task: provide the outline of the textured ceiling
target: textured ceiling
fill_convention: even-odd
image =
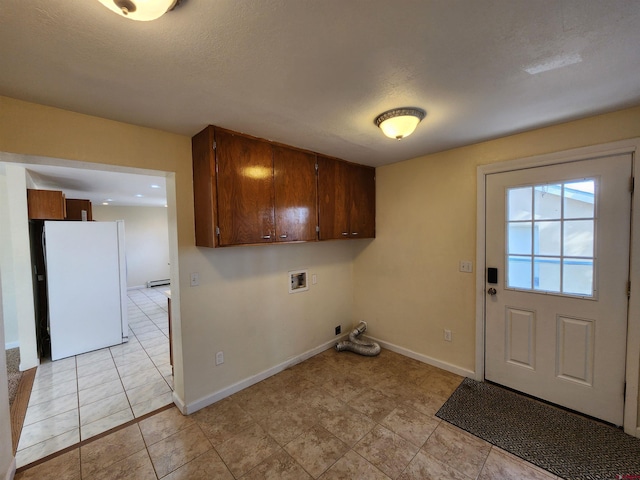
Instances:
[[[377,166],[551,124],[640,104],[640,0],[185,0],[173,11],[153,22],[132,22],[116,15],[94,0],[1,0],[0,5],[0,95],[191,136],[209,123],[362,163]],[[385,138],[373,122],[378,113],[399,106],[416,106],[427,110],[427,116],[413,135],[399,142]]]

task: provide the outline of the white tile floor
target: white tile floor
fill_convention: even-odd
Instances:
[[[162,293],[168,286],[129,291],[128,317],[130,330],[128,343],[115,346],[52,362],[42,363],[37,369],[16,456],[18,468],[171,403],[173,382],[169,356],[167,297]]]

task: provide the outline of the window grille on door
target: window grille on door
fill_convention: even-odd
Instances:
[[[506,288],[575,296],[594,297],[595,224],[596,216],[596,197],[597,179],[593,178],[547,184],[523,186],[506,189],[507,206],[506,211]]]

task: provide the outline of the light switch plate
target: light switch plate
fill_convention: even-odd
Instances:
[[[469,261],[460,261],[459,271],[462,272],[468,273],[472,273],[473,271],[473,262]]]

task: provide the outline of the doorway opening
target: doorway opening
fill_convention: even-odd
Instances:
[[[124,218],[132,234],[139,236],[146,227],[144,221],[164,222],[164,233],[158,233],[162,228],[153,231],[154,238],[140,249],[155,254],[164,267],[148,273],[144,281],[128,278],[124,307],[128,314],[128,342],[51,362],[44,358],[38,359],[35,327],[23,337],[24,326],[20,325],[19,349],[24,350],[22,369],[28,369],[35,358],[38,366],[22,430],[29,429],[29,435],[22,435],[26,443],[18,444],[17,467],[22,466],[173,402],[173,370],[170,360],[170,308],[178,309],[175,299],[177,284],[147,288],[146,282],[163,278],[177,279],[177,230],[175,211],[175,181],[173,173],[86,163],[47,158],[27,157],[3,153],[0,158],[3,164],[37,171],[39,167],[49,168],[46,175],[36,172],[35,176],[53,182],[56,168],[63,170],[62,177],[71,169],[93,178],[103,175],[115,180],[112,194],[101,202],[94,200],[94,221],[105,222]],[[158,178],[167,184],[167,196],[161,205],[128,206],[115,200],[125,184],[133,178],[156,190],[159,186]],[[83,188],[83,179],[67,178],[68,182],[59,186],[61,190]],[[77,425],[67,422],[65,431],[53,431],[52,427],[66,416],[75,417]],[[129,274],[141,256],[131,247],[128,252]],[[49,433],[38,437],[38,424]],[[174,304],[170,304],[171,287],[174,291]],[[21,299],[25,305],[34,299]],[[126,239],[131,246],[137,239]],[[47,184],[44,188],[55,189],[54,185]],[[159,243],[165,243],[163,249],[157,249]]]

